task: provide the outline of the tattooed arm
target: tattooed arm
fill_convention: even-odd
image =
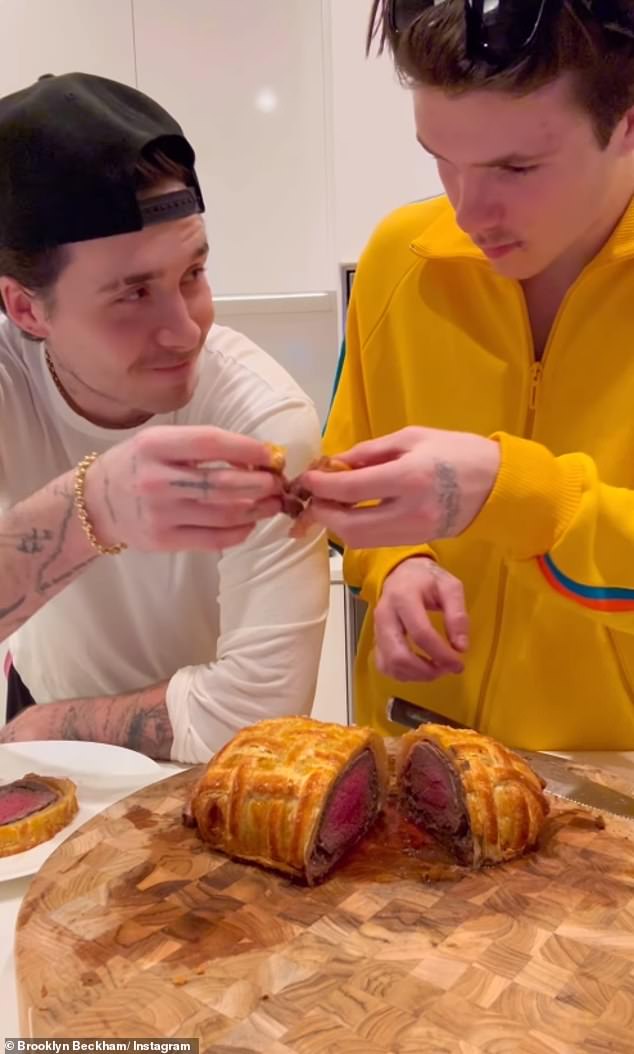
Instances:
[[[74,512],[73,487],[73,472],[60,477],[0,517],[0,641],[4,640],[86,568],[98,557],[88,540]]]
[[[47,739],[75,740],[108,743],[139,751],[157,760],[169,760],[173,739],[172,729],[165,702],[166,682],[142,690],[119,696],[65,701],[30,707],[0,731],[0,743]]]

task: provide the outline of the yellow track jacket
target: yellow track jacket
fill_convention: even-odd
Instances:
[[[373,619],[365,618],[356,663],[356,719],[393,735],[403,730],[385,719],[386,701],[398,694],[519,747],[549,749],[634,749],[634,203],[597,257],[587,266],[562,303],[541,363],[536,361],[521,284],[497,275],[477,247],[459,229],[447,199],[441,198],[400,209],[380,225],[362,256],[354,282],[340,372],[325,438],[325,452],[336,455],[358,442],[413,424],[497,436],[502,446],[502,466],[496,486],[481,514],[460,538],[434,543],[433,556],[464,583],[473,632],[464,674],[422,685],[398,683],[380,675],[373,665]],[[389,572],[408,556],[433,550],[422,547],[345,551],[344,566],[347,581],[373,608]]]

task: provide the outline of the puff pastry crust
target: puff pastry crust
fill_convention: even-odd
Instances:
[[[240,731],[212,760],[193,792],[190,809],[203,840],[233,857],[286,873],[311,883],[319,881],[343,853],[334,852],[332,861],[315,862],[329,847],[320,845],[322,820],[326,816],[352,839],[345,848],[357,841],[369,827],[386,801],[388,778],[387,754],[382,737],[371,729],[330,724],[303,717],[269,719]],[[327,812],[335,791],[357,763],[357,794],[366,776],[358,768],[363,764],[373,788],[366,823],[354,830],[358,817],[346,813],[346,802],[340,801],[340,813]],[[348,804],[353,810],[358,799],[352,795]]]
[[[270,456],[270,471],[279,475],[283,475],[286,465],[286,449],[282,445],[270,443],[264,443],[265,446]]]
[[[501,862],[524,853],[535,845],[550,807],[544,793],[544,782],[523,759],[497,741],[472,730],[455,729],[440,725],[425,725],[406,734],[398,741],[396,771],[403,809],[409,817],[424,826],[452,849],[461,861],[474,867]],[[434,771],[439,775],[440,799],[446,799],[448,787],[454,791],[458,811],[453,813],[455,819],[462,817],[461,823],[443,823],[443,808],[434,817],[434,806],[439,804],[437,787],[434,791]],[[421,743],[427,746],[426,758],[419,755],[419,774],[415,777],[414,751]],[[428,762],[431,769],[431,797],[426,799],[425,774]],[[448,770],[448,780],[443,790],[442,767],[443,760]],[[444,807],[445,822],[452,810],[453,803]]]
[[[28,773],[20,780],[55,793],[55,800],[43,808],[11,823],[0,824],[0,857],[16,854],[30,849],[50,839],[71,822],[78,810],[76,794],[76,785],[69,779],[61,779]]]
[[[351,466],[340,459],[323,455],[311,463],[309,470],[316,470],[326,472],[335,472],[352,471]]]

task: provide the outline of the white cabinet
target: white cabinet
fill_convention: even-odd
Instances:
[[[198,170],[207,206],[211,250],[210,273],[216,293],[248,294],[320,291],[335,288],[336,271],[331,249],[327,202],[326,117],[321,0],[185,0],[175,7],[173,0],[133,0],[139,88],[161,102],[182,123],[198,154]]]
[[[336,294],[323,292],[310,295],[279,296],[267,299],[234,297],[216,300],[216,322],[242,332],[276,359],[293,377],[314,402],[321,422],[325,423],[330,404],[339,351],[339,310]]]
[[[0,97],[25,87],[46,73],[88,72],[135,85],[134,52],[130,0],[0,0],[0,28],[3,42],[0,66]]]
[[[345,588],[342,582],[331,582],[330,593],[330,607],[325,634],[316,693],[311,715],[316,719],[344,724],[348,722],[346,651],[345,601],[344,592]]]

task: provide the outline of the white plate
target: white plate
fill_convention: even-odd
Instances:
[[[124,748],[106,744],[72,741],[36,741],[0,745],[0,785],[21,778],[30,772],[43,776],[68,777],[76,784],[79,810],[74,820],[54,837],[30,850],[0,859],[0,882],[34,874],[54,850],[75,830],[98,812],[135,790],[166,777],[157,763],[143,754]]]

